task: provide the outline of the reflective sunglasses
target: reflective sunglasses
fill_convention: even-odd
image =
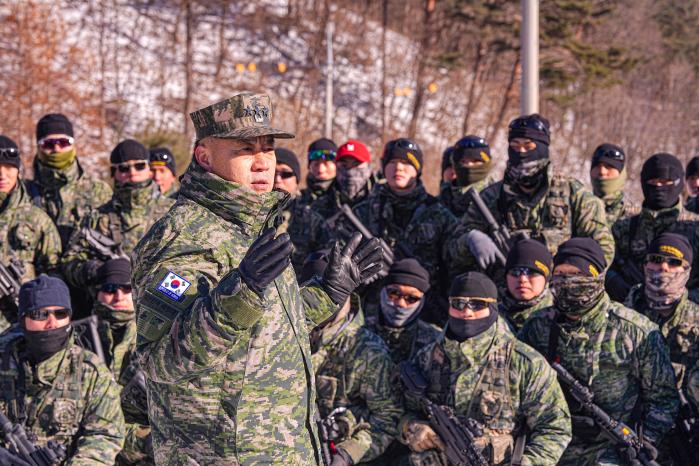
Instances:
[[[413,295],[401,293],[398,289],[392,288],[387,288],[387,295],[391,301],[398,301],[401,299],[405,300],[405,302],[411,305],[419,302],[423,298]]]
[[[43,321],[48,320],[49,314],[53,314],[57,320],[61,320],[70,317],[71,313],[70,309],[65,309],[47,310],[37,309],[33,310],[26,314],[30,319],[38,321]]]
[[[132,167],[137,171],[142,171],[146,169],[149,165],[147,161],[138,161],[134,163],[127,162],[116,164],[112,164],[112,172],[114,173],[115,170],[117,170],[121,173],[129,173]]]
[[[0,157],[7,158],[11,159],[19,157],[19,150],[15,148],[0,148]]]
[[[467,149],[472,148],[490,148],[484,138],[479,137],[475,136],[466,136],[458,141],[454,146],[455,149],[463,148]]]
[[[510,123],[509,129],[524,128],[528,128],[543,132],[547,135],[550,135],[549,129],[544,125],[542,121],[534,118],[518,118]]]
[[[328,161],[334,161],[336,157],[337,153],[331,150],[313,150],[308,155],[309,161],[319,160],[320,159]]]
[[[618,150],[614,149],[609,149],[605,150],[599,150],[594,153],[593,158],[595,161],[603,157],[605,157],[613,160],[622,161],[622,163],[625,159],[624,153]]]
[[[132,285],[123,284],[107,283],[100,286],[100,291],[107,293],[113,294],[117,292],[117,290],[122,290],[123,293],[132,293]]]
[[[516,277],[524,276],[529,277],[536,275],[544,275],[540,271],[527,267],[515,267],[507,271],[507,274]]]
[[[38,141],[38,146],[43,150],[47,151],[52,149],[56,146],[59,146],[62,150],[74,144],[74,138],[69,136],[65,137],[53,138],[43,138]]]
[[[674,258],[658,254],[648,254],[646,257],[646,262],[650,262],[655,264],[659,264],[666,263],[672,267],[676,267],[683,266],[686,262],[683,260],[678,258]]]
[[[283,179],[288,179],[292,177],[296,176],[294,172],[286,171],[275,171],[275,177],[278,176],[282,178]]]
[[[479,311],[487,308],[490,303],[496,302],[496,300],[488,298],[485,299],[481,298],[473,298],[451,297],[449,300],[450,306],[460,311],[462,311],[467,308],[472,311]]]

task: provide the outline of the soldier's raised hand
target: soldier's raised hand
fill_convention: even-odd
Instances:
[[[275,238],[275,228],[268,228],[251,245],[240,264],[238,270],[241,278],[248,287],[259,294],[278,276],[279,276],[290,263],[290,257],[293,247],[288,233],[281,234]]]
[[[474,229],[467,234],[467,244],[468,248],[478,264],[485,271],[489,266],[494,265],[499,259],[504,263],[505,259],[495,243],[488,235],[478,230]]]

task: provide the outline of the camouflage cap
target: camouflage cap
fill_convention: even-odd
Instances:
[[[194,124],[198,141],[206,137],[241,139],[268,135],[277,138],[294,138],[293,134],[271,127],[272,115],[271,98],[265,94],[256,94],[245,92],[190,113],[190,116]]]

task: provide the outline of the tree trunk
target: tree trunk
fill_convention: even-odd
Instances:
[[[191,104],[193,84],[193,69],[192,65],[193,57],[193,22],[192,5],[190,0],[183,0],[185,31],[185,53],[184,62],[185,84],[185,94],[182,108],[183,124],[183,132],[189,141],[191,138],[191,127],[189,124],[189,112]]]
[[[418,51],[418,63],[415,82],[415,97],[413,103],[412,114],[408,129],[408,137],[414,138],[417,131],[418,122],[424,101],[425,83],[425,73],[427,66],[429,46],[431,41],[431,32],[430,23],[435,4],[435,0],[425,0],[424,16],[422,28],[423,33]]]

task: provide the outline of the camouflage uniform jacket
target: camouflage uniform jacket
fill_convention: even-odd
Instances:
[[[483,426],[484,436],[476,440],[491,465],[509,464],[515,437],[527,433],[522,465],[555,465],[571,438],[570,416],[564,396],[552,370],[543,357],[527,345],[517,340],[503,319],[499,318],[488,330],[461,343],[450,338],[447,330],[446,337],[419,350],[413,361],[428,381],[426,396],[435,403],[453,407],[456,415],[476,420]],[[411,410],[401,421],[401,428],[408,421],[416,417],[417,407],[411,395],[406,395],[406,409]]]
[[[99,206],[109,201],[112,191],[108,184],[103,181],[88,177],[83,171],[77,160],[68,167],[62,170],[51,169],[42,165],[39,161],[35,159],[34,166],[34,180],[26,181],[27,190],[34,204],[42,208],[55,223],[60,235],[62,247],[65,252],[72,234],[80,225],[84,217]]]
[[[516,193],[502,181],[493,184],[483,190],[481,197],[498,223],[507,227],[513,236],[519,233],[527,233],[532,238],[542,241],[554,255],[559,245],[572,237],[590,237],[596,240],[602,248],[608,263],[612,262],[614,251],[614,240],[607,225],[603,204],[577,180],[559,175],[552,175],[549,168],[548,182],[545,187],[529,197]],[[456,229],[448,246],[452,277],[464,272],[479,269],[467,245],[467,234],[474,228],[489,234],[489,227],[473,203]],[[492,274],[498,278],[505,273],[500,271]]]
[[[699,196],[693,196],[695,197],[690,197],[688,198],[686,203],[685,204],[685,209],[691,212],[699,214]]]
[[[227,465],[262,463],[304,465],[317,463],[321,456],[314,422],[315,396],[308,330],[329,317],[336,309],[325,292],[315,285],[299,289],[293,269],[289,266],[259,297],[237,277],[237,267],[251,244],[266,227],[276,224],[286,195],[280,192],[258,194],[204,171],[194,160],[183,178],[178,201],[172,209],[152,227],[135,249],[133,279],[138,331],[137,353],[147,380],[149,419],[151,423],[155,456],[157,464],[184,465],[194,464]],[[217,288],[221,279],[230,273],[225,283],[234,285]]]
[[[384,324],[380,315],[370,317],[366,319],[366,326],[376,334],[384,341],[388,348],[391,358],[395,364],[411,359],[420,349],[431,343],[435,342],[441,333],[441,329],[435,325],[423,321],[419,319],[411,323],[404,327],[396,328]]]
[[[120,408],[118,388],[112,376],[96,355],[73,344],[72,337],[66,348],[35,366],[29,363],[24,352],[24,339],[21,335],[21,330],[17,329],[3,335],[0,346],[3,356],[0,371],[0,382],[3,386],[0,408],[15,424],[24,412],[26,416],[25,428],[30,435],[34,435],[38,446],[44,446],[48,440],[54,440],[64,445],[69,453],[64,465],[79,466],[112,465],[124,442],[124,419]],[[24,393],[18,391],[24,385]]]
[[[149,182],[146,186],[132,189],[118,188],[114,193],[111,200],[86,216],[81,226],[93,229],[120,244],[124,253],[130,254],[138,242],[155,222],[167,212],[175,201],[160,194],[157,184]],[[109,259],[98,252],[94,247],[90,245],[80,229],[75,232],[66,251],[62,260],[62,268],[65,279],[71,284],[78,287],[86,286],[84,268],[86,262],[92,259],[105,260]]]
[[[670,357],[674,368],[679,389],[684,385],[684,375],[699,362],[699,303],[694,301],[687,290],[675,306],[672,314],[668,317],[664,317],[656,310],[648,308],[643,285],[637,285],[630,293],[626,301],[625,305],[643,314],[660,327],[661,332],[669,348]]]
[[[510,326],[511,330],[516,333],[522,328],[527,320],[533,315],[540,310],[553,305],[553,298],[547,286],[541,295],[529,301],[520,301],[516,300],[506,291],[501,294],[502,300],[499,306],[500,315],[504,317]]]
[[[609,226],[610,230],[619,219],[637,215],[640,211],[640,207],[636,204],[628,201],[624,199],[624,191],[620,191],[612,195],[600,199],[604,202],[608,228]]]
[[[98,333],[100,337],[107,362],[107,364],[115,379],[121,386],[125,386],[129,382],[124,376],[135,351],[137,333],[135,320],[124,323],[121,327],[117,327],[101,318],[98,327]]]
[[[292,264],[296,273],[300,274],[304,262],[307,256],[312,252],[321,249],[329,243],[324,226],[324,219],[310,208],[310,206],[301,202],[300,196],[295,196],[287,205],[282,214],[284,222],[278,231],[286,231],[290,235],[294,250],[292,254]]]
[[[699,215],[689,212],[679,203],[669,209],[655,210],[643,207],[639,214],[618,220],[612,228],[616,246],[616,256],[609,273],[621,275],[628,284],[632,286],[638,283],[629,273],[628,269],[635,268],[639,277],[643,275],[643,266],[647,248],[654,238],[660,234],[668,231],[682,234],[687,237],[694,251],[694,260],[688,286],[689,290],[699,285]]]
[[[611,300],[605,294],[597,304],[577,322],[561,324],[555,355],[566,369],[584,385],[588,386],[595,396],[594,401],[611,417],[633,426],[635,416],[642,422],[644,435],[654,443],[663,437],[671,427],[678,410],[678,398],[674,373],[666,344],[657,326],[644,316]],[[614,444],[599,433],[596,437],[584,439],[574,436],[560,463],[574,465],[599,464],[600,458],[611,461],[619,461]],[[517,336],[544,354],[549,354],[549,335],[557,315],[555,308],[547,308],[531,317]]]
[[[466,186],[459,186],[452,183],[442,182],[440,188],[440,200],[445,207],[447,207],[454,216],[459,219],[464,215],[470,206],[471,202],[471,198],[467,194],[470,188],[474,188],[480,193],[487,187],[496,182],[495,178],[489,174],[486,178]]]
[[[359,307],[359,298],[355,295],[352,300],[352,310],[349,316],[352,320],[342,322],[314,331],[321,334],[310,339],[319,342],[312,358],[316,374],[316,382],[320,415],[326,418],[336,407],[345,407],[352,412],[350,419],[354,419],[348,437],[339,442],[337,446],[347,451],[355,463],[370,461],[381,455],[393,440],[397,432],[396,425],[402,413],[400,403],[391,386],[391,376],[393,365],[387,348],[382,340],[374,333],[362,325],[363,321]]]

